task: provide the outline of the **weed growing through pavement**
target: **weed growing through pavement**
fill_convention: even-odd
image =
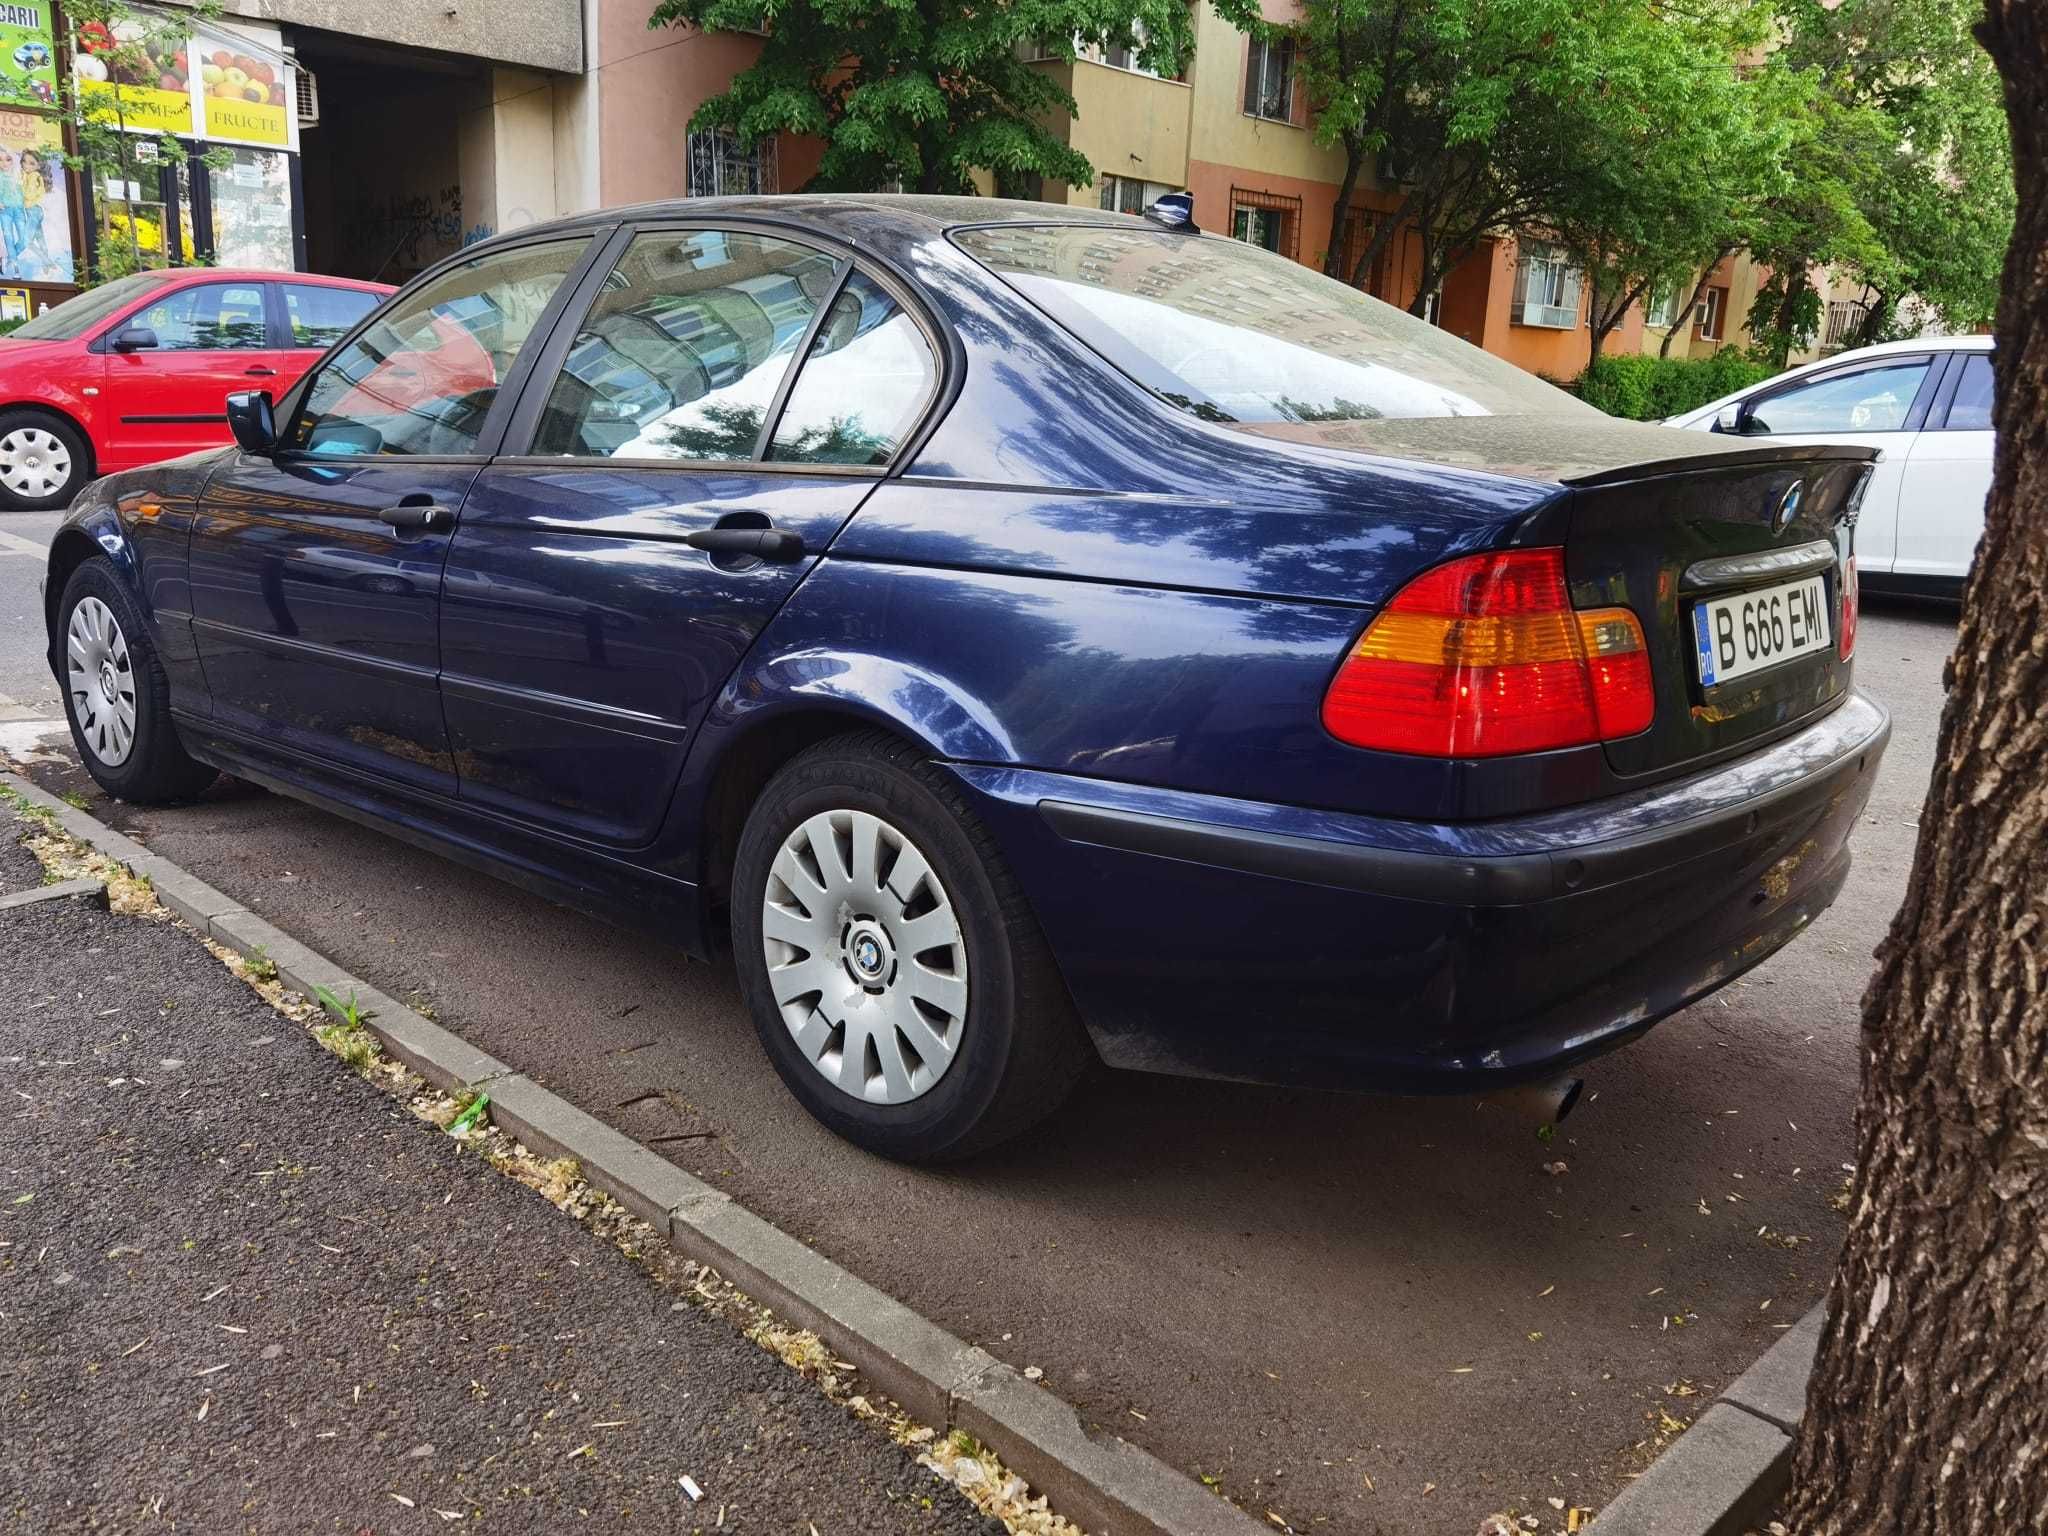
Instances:
[[[60,798],[73,808],[82,811],[89,811],[91,807],[91,802],[83,793],[76,790],[68,790],[61,793]]]
[[[276,964],[268,955],[264,945],[254,945],[244,959],[249,977],[258,983],[275,981],[279,974]]]

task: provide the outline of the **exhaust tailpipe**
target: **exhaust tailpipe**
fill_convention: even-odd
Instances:
[[[1560,1124],[1578,1103],[1584,1088],[1584,1080],[1574,1074],[1551,1079],[1534,1081],[1514,1087],[1494,1096],[1500,1102],[1535,1117],[1540,1125]]]

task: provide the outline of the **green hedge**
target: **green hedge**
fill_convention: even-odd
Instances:
[[[1776,370],[1751,361],[1730,348],[1700,359],[1662,358],[1652,355],[1604,355],[1595,360],[1573,385],[1580,397],[1608,414],[1635,420],[1656,420],[1690,411],[1770,376]]]

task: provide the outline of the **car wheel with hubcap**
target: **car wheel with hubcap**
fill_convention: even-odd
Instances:
[[[874,731],[824,742],[798,756],[771,780],[746,820],[736,860],[732,904],[733,940],[741,984],[765,1048],[790,1090],[828,1127],[869,1150],[910,1161],[966,1156],[1023,1130],[1061,1103],[1092,1057],[1034,918],[992,839],[950,779],[907,743]]]
[[[81,435],[67,423],[37,410],[0,411],[0,505],[23,510],[43,510],[67,507],[89,476],[90,453]]]
[[[98,556],[82,563],[69,577],[60,602],[57,635],[63,673],[65,706],[75,746],[88,773],[112,797],[140,803],[159,803],[192,797],[216,777],[216,771],[190,758],[179,742],[169,712],[169,686],[137,606],[108,562]]]

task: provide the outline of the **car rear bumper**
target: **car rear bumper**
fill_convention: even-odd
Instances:
[[[1556,1070],[1625,1041],[1774,953],[1832,902],[1848,875],[1848,837],[1869,794],[1891,725],[1881,705],[1854,694],[1820,720],[1754,754],[1685,779],[1560,811],[1480,823],[1435,825],[1275,806],[1011,768],[955,768],[1011,857],[1104,1060],[1119,1067],[1311,1086],[1423,1091],[1479,1089]]]

